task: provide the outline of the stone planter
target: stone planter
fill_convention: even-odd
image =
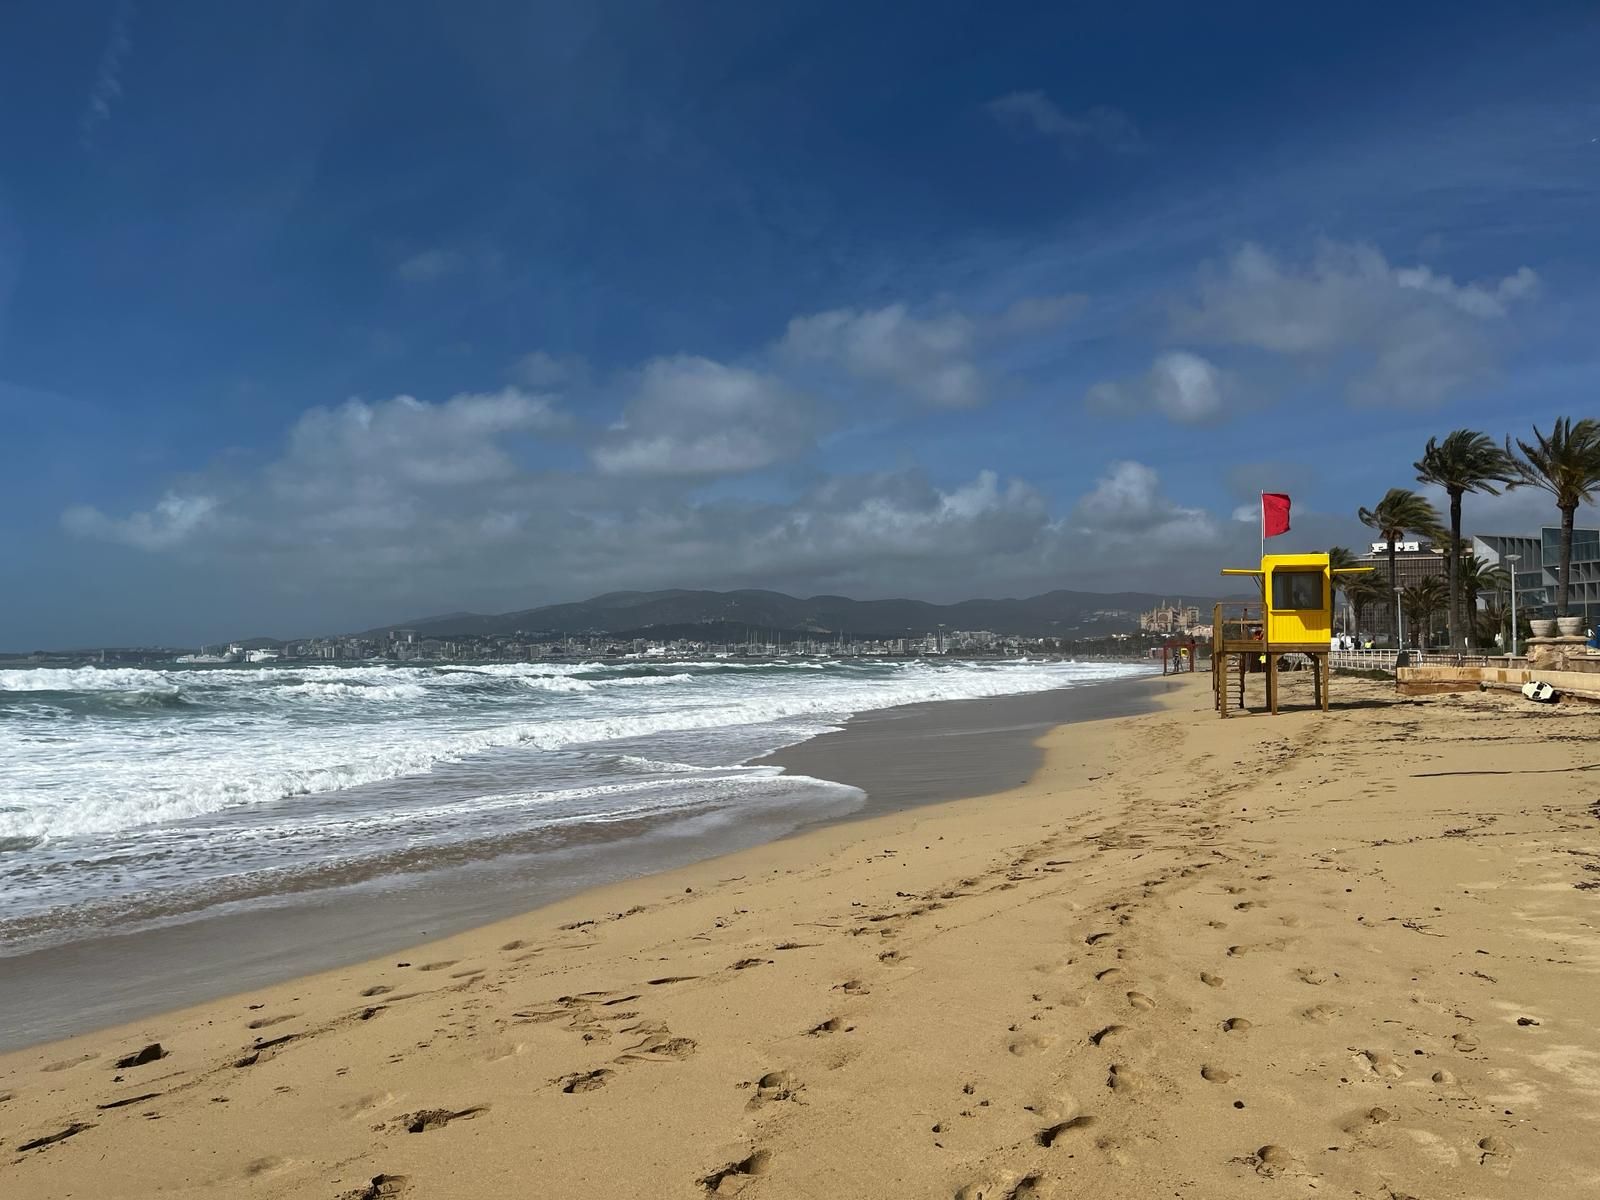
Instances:
[[[1556,618],[1556,622],[1560,636],[1577,636],[1584,633],[1583,618],[1579,616],[1564,616]]]
[[[1529,624],[1532,631],[1532,636],[1540,638],[1547,638],[1555,635],[1556,624],[1555,620],[1530,620]]]

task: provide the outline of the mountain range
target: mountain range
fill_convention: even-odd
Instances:
[[[767,590],[710,591],[677,589],[651,592],[617,591],[579,602],[558,604],[494,615],[458,612],[367,631],[370,637],[402,628],[429,637],[507,635],[631,634],[645,636],[689,636],[684,629],[699,629],[703,638],[709,627],[873,639],[923,635],[943,625],[950,630],[981,630],[1025,636],[1089,637],[1135,629],[1139,612],[1166,602],[1198,605],[1208,617],[1212,599],[1138,592],[1105,593],[1059,590],[1021,599],[975,599],[945,605],[906,599],[856,600],[831,594],[802,598]]]

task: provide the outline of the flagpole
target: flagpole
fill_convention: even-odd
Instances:
[[[1261,556],[1264,560],[1265,554],[1265,505],[1264,500],[1265,494],[1263,491],[1260,495],[1260,511],[1259,515],[1261,539]]]

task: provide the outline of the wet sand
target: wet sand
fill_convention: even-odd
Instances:
[[[1600,1194],[1599,828],[1592,784],[1595,708],[1534,706],[1506,693],[1397,699],[1390,684],[1336,679],[1334,712],[1216,720],[1204,675],[1166,688],[1161,711],[1049,729],[1032,777],[999,793],[838,823],[677,870],[595,889],[530,913],[412,950],[0,1058],[0,1193],[6,1196],[436,1198],[538,1195],[987,1198],[1320,1197],[1523,1200]],[[1307,679],[1289,678],[1285,703],[1307,702]]]
[[[858,715],[841,729],[786,748],[757,761],[779,765],[787,771],[859,787],[866,795],[866,803],[852,816],[870,818],[924,804],[988,795],[1025,783],[1043,762],[1042,735],[1063,724],[1135,715],[1152,711],[1157,697],[1178,682],[1156,676],[1108,682],[1083,687],[989,699],[910,705]]]
[[[423,874],[403,873],[362,886],[296,894],[136,932],[116,929],[66,945],[0,958],[0,1052],[66,1036],[388,953],[520,913],[597,886],[688,865],[840,819],[1001,790],[1027,777],[1040,758],[1032,742],[1054,724],[1147,710],[1151,684],[1140,678],[1010,697],[912,705],[865,714],[833,732],[760,761],[860,788],[867,797],[820,797],[806,807],[686,822],[682,814],[566,832],[560,852],[531,853],[502,843],[466,849],[483,856]]]

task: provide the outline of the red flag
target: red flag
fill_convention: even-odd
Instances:
[[[1262,492],[1261,496],[1262,508],[1262,538],[1280,535],[1290,530],[1290,498],[1287,494]]]

